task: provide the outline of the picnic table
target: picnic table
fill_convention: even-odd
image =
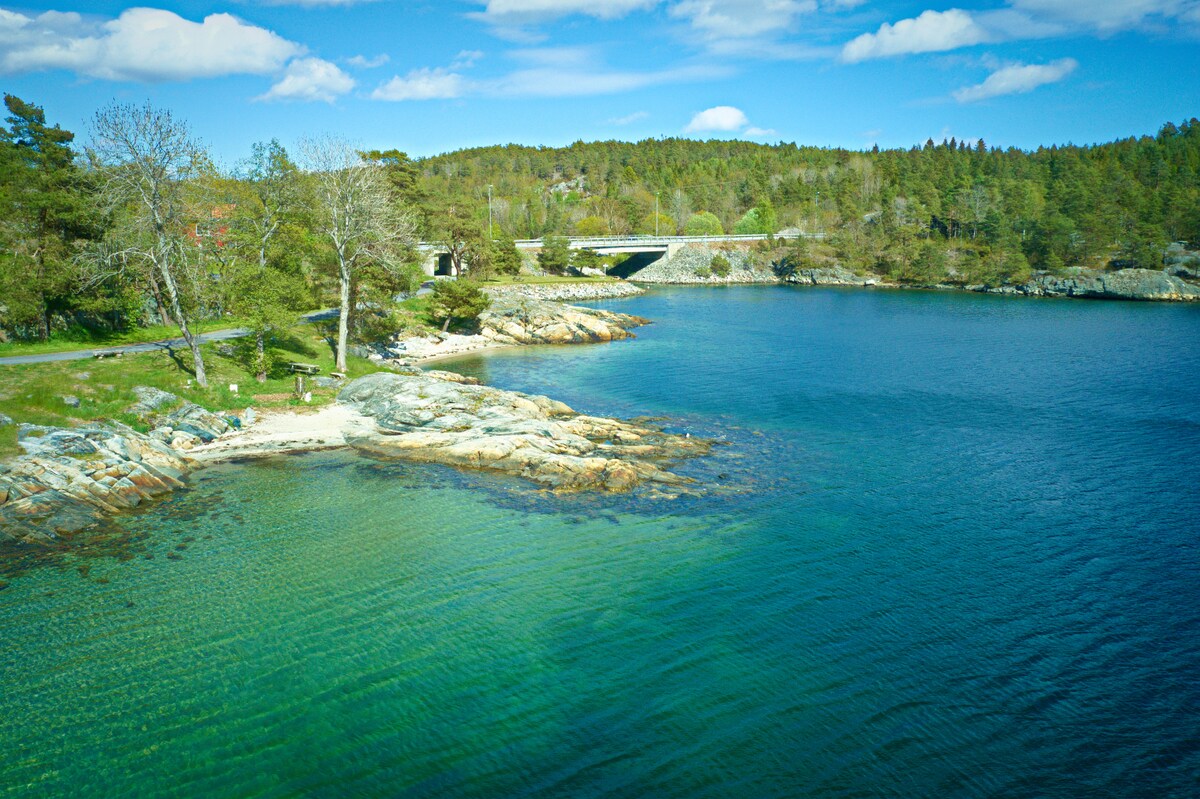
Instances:
[[[318,374],[321,370],[319,366],[311,364],[297,363],[288,363],[287,367],[290,371],[298,374],[311,375]]]

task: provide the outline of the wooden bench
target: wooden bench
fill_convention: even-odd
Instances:
[[[310,364],[296,363],[288,363],[287,367],[290,371],[298,374],[311,375],[318,374],[321,370],[319,366]]]

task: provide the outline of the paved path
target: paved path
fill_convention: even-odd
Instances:
[[[64,352],[17,356],[0,357],[0,366],[67,361],[93,358],[95,352],[116,353],[140,353],[183,348],[187,346],[186,341],[181,337],[151,342],[113,346],[98,346],[94,348]],[[250,335],[251,331],[244,328],[231,328],[201,334],[197,337],[203,343],[228,340]],[[302,315],[303,322],[323,321],[337,316],[337,310],[323,310]]]

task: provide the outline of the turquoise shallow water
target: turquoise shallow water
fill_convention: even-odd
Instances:
[[[20,574],[0,596],[0,794],[19,796],[435,796],[1194,797],[1200,784],[1200,376],[1200,308],[921,293],[740,288],[663,290],[606,306],[656,319],[633,343],[495,353],[452,365],[503,387],[547,393],[591,413],[668,416],[674,428],[726,440],[711,459],[682,469],[723,490],[670,503],[627,497],[544,497],[513,481],[329,453],[217,468],[198,474],[193,490],[116,523],[134,558],[74,558]]]

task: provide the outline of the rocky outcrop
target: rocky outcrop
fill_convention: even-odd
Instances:
[[[78,531],[107,514],[138,507],[144,500],[180,488],[189,465],[185,457],[161,440],[115,423],[109,427],[63,429],[21,425],[19,441],[28,454],[0,465],[0,540],[8,539],[24,543],[55,544],[61,536]]]
[[[834,266],[801,268],[787,275],[786,282],[801,285],[830,286],[854,286],[858,287],[875,286],[881,284],[876,276],[864,276],[858,275],[839,265]]]
[[[631,315],[524,298],[497,300],[479,316],[481,335],[499,344],[567,344],[607,342],[631,337],[631,328],[649,324],[649,320]]]
[[[1155,301],[1200,301],[1200,287],[1164,271],[1140,269],[1125,269],[1109,272],[1080,269],[1073,269],[1062,275],[1038,274],[1025,283],[994,286],[968,286],[969,290],[992,293],[1034,296]]]
[[[666,256],[633,274],[629,280],[644,283],[689,284],[766,283],[777,283],[778,278],[765,263],[760,263],[749,250],[737,248],[719,248],[702,245],[690,244],[681,248],[672,255]],[[713,258],[718,255],[726,259],[730,266],[729,275],[722,276],[710,273]]]
[[[1186,249],[1182,243],[1176,242],[1169,246],[1166,252],[1164,260],[1167,273],[1174,276],[1194,280],[1200,279],[1200,252]]]
[[[162,390],[140,386],[133,389],[138,400],[129,410],[156,427],[147,434],[117,423],[68,429],[23,424],[18,427],[18,442],[26,454],[0,465],[0,538],[53,545],[62,535],[75,532],[109,513],[138,507],[145,500],[184,486],[183,478],[192,465],[185,452],[201,444],[211,441],[233,429],[226,418]]]
[[[500,302],[515,298],[549,301],[583,301],[629,297],[644,294],[644,289],[625,281],[611,281],[609,282],[545,284],[513,284],[486,288],[487,293]]]
[[[373,419],[378,430],[347,438],[352,446],[379,455],[499,472],[530,480],[545,487],[565,491],[596,489],[621,492],[648,483],[660,493],[675,494],[690,481],[664,469],[664,463],[703,454],[711,447],[709,442],[673,435],[651,427],[574,413],[567,405],[544,397],[450,382],[429,376],[380,373],[357,379],[342,391],[338,401]]]
[[[508,296],[494,301],[479,317],[480,333],[471,335],[441,333],[425,336],[399,338],[381,347],[383,356],[401,364],[409,364],[435,358],[443,358],[494,347],[524,344],[571,344],[608,342],[632,337],[631,328],[650,323],[645,319],[630,315],[516,296]]]

